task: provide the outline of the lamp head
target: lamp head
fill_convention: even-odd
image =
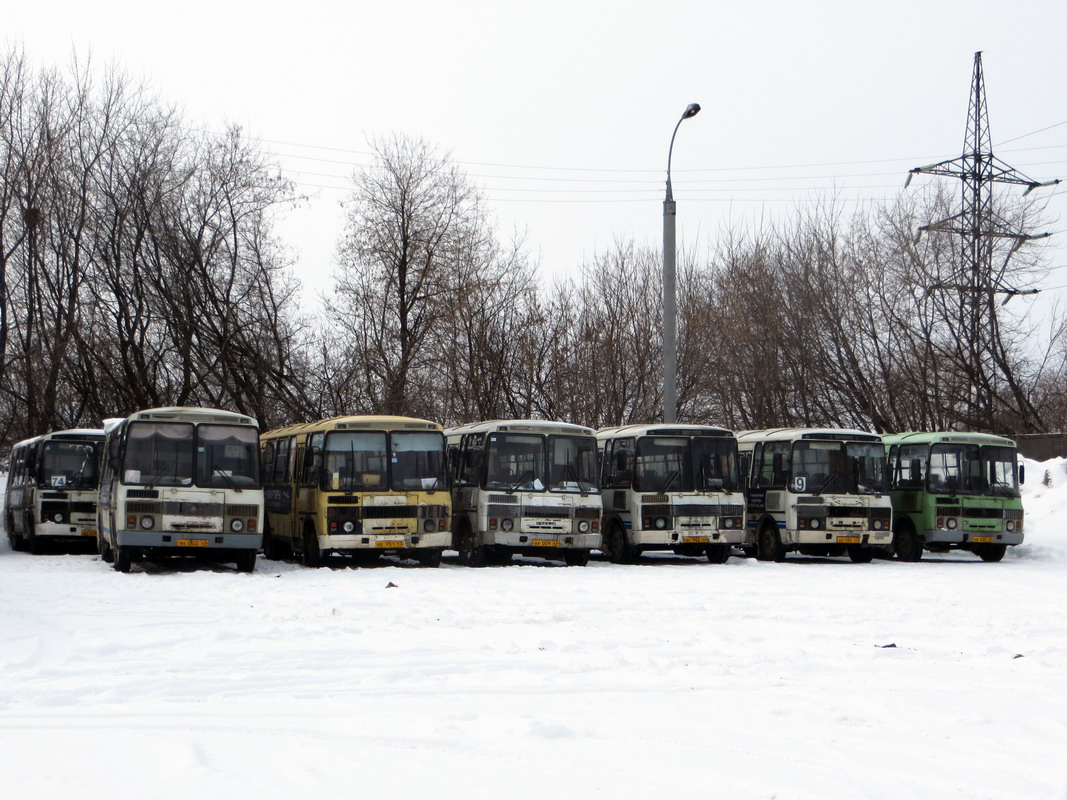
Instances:
[[[683,113],[682,119],[687,119],[692,117],[696,115],[701,110],[701,106],[696,103],[690,103],[687,107]]]

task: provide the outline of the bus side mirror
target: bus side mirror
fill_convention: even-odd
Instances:
[[[1019,483],[1024,485],[1025,481],[1025,466],[1022,462],[1019,465]]]
[[[917,483],[922,480],[921,469],[921,459],[915,458],[910,461],[909,467],[910,475],[910,480]]]

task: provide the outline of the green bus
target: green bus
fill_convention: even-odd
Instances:
[[[910,432],[883,436],[887,454],[894,522],[893,547],[898,558],[905,561],[919,561],[924,550],[944,552],[954,549],[971,551],[985,562],[996,562],[1002,559],[1008,546],[1023,543],[1023,510],[1019,487],[1024,478],[1024,469],[1019,465],[1015,441],[990,434],[947,432],[922,433]]]

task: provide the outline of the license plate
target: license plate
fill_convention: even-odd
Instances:
[[[534,539],[531,544],[536,547],[558,547],[558,540],[552,540]]]
[[[385,549],[395,549],[404,547],[403,541],[384,541],[380,540],[375,543],[376,548]]]
[[[975,536],[970,540],[974,543],[994,543],[994,537],[990,536]]]
[[[97,535],[97,531],[92,529],[83,529],[80,535],[88,537],[94,537]]]
[[[861,540],[859,536],[839,536],[836,541],[840,544],[859,544]]]
[[[683,543],[708,543],[708,537],[706,536],[683,536]]]
[[[210,543],[208,540],[202,539],[184,539],[178,538],[176,544],[180,547],[208,547]]]

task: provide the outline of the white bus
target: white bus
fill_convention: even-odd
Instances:
[[[321,567],[332,554],[346,555],[369,564],[384,553],[417,560],[424,566],[437,567],[451,538],[448,528],[451,503],[445,477],[443,428],[439,424],[421,419],[398,416],[342,416],[275,430],[260,436],[267,518],[264,534],[264,556],[274,559],[297,554],[308,567]]]
[[[84,541],[84,537],[95,537],[99,455],[104,432],[98,429],[72,429],[49,433],[19,442],[12,448],[5,500],[5,524],[12,550],[27,550],[38,555],[47,541]]]
[[[815,556],[848,556],[853,562],[868,562],[878,553],[890,554],[892,542],[892,509],[886,476],[885,451],[880,435],[856,430],[812,429],[773,429],[738,433],[738,442],[747,474],[747,526],[746,551],[764,561],[782,561],[788,551]]]
[[[600,547],[601,500],[596,481],[596,441],[593,429],[564,423],[528,420],[500,420],[460,426],[446,431],[453,502],[453,546],[463,564],[474,566],[511,561],[512,554],[533,555],[580,567],[588,563],[591,551]]]
[[[181,407],[142,410],[106,428],[98,509],[98,547],[101,557],[121,572],[129,572],[132,562],[167,555],[186,555],[235,562],[239,571],[252,572],[261,543],[263,492],[259,474],[258,421],[246,415],[221,410]]]
[[[738,464],[737,442],[732,431],[714,426],[670,424],[624,426],[602,429],[597,435],[601,461],[601,481],[604,510],[604,552],[616,563],[633,563],[643,551],[670,550],[680,555],[695,556],[705,555],[713,563],[725,563],[730,556],[732,546],[744,543],[744,501]]]

